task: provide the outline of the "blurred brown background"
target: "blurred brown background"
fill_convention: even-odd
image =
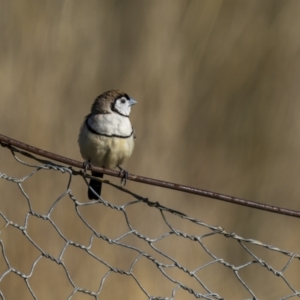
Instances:
[[[132,110],[131,119],[137,133],[136,147],[133,156],[124,166],[131,173],[179,183],[275,205],[300,210],[300,121],[299,117],[300,71],[300,2],[296,0],[279,1],[239,0],[166,0],[46,1],[0,0],[0,132],[15,139],[70,158],[81,160],[77,144],[79,128],[95,97],[108,89],[117,88],[124,90],[139,103]],[[178,210],[211,225],[218,225],[243,237],[256,239],[289,251],[300,252],[299,230],[300,220],[177,192],[168,191],[128,181],[127,188],[149,199]],[[40,259],[29,281],[38,299],[66,299],[73,290],[62,268],[46,259]],[[24,184],[34,210],[45,215],[54,201],[66,189],[67,175],[49,171],[41,171]],[[104,273],[91,257],[79,254],[79,249],[70,247],[63,258],[76,285],[96,292]],[[0,237],[5,242],[7,255],[13,267],[26,274],[30,273],[32,263],[40,254],[19,231],[9,226]],[[252,266],[243,273],[243,279],[260,299],[277,299],[291,292],[282,280],[261,267]],[[232,270],[221,268],[209,269],[199,275],[211,290],[228,299],[245,299],[251,296],[235,278]],[[90,234],[83,226],[75,212],[73,203],[66,198],[54,211],[52,216],[58,226],[70,240],[88,245]],[[123,216],[102,206],[91,206],[82,213],[99,231],[112,239],[128,231]],[[29,207],[15,184],[1,180],[0,210],[12,221],[23,225]],[[148,299],[130,277],[115,274],[106,281],[98,299]],[[150,237],[155,237],[169,230],[157,212],[143,205],[128,210],[132,223],[138,231]],[[29,218],[28,232],[45,251],[58,258],[64,244],[50,224],[38,218]],[[220,237],[207,243],[217,256],[236,265],[251,260],[237,242]],[[171,287],[163,284],[155,266],[141,263],[136,275],[151,294],[171,297]],[[0,284],[5,299],[33,299],[24,281],[11,272]],[[172,241],[173,257],[192,270],[201,259],[199,252],[173,237]],[[113,255],[113,246],[97,240],[92,249],[99,256],[107,251],[106,260],[121,268],[129,268],[125,264],[129,259],[125,250]],[[31,171],[14,162],[8,150],[0,148],[0,171],[10,176],[21,177]],[[257,255],[280,271],[287,262],[266,249]],[[131,199],[105,185],[102,196],[108,201],[119,204]],[[300,291],[299,265],[296,261],[285,274],[285,278]],[[79,201],[87,201],[85,183],[75,177],[71,187]],[[191,229],[189,224],[174,219],[173,226],[183,231],[198,234],[199,227]],[[174,299],[195,299],[189,293],[181,290]],[[7,269],[3,257],[0,257],[0,277]],[[78,293],[71,299],[92,299],[89,295]],[[0,217],[0,227],[6,223]]]

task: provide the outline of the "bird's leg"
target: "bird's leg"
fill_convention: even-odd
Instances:
[[[122,176],[121,179],[121,185],[125,186],[128,178],[129,173],[118,165],[116,166],[118,167],[120,171],[120,175]]]
[[[83,163],[84,171],[84,175],[86,175],[87,170],[90,169],[91,165],[90,160],[85,161]]]

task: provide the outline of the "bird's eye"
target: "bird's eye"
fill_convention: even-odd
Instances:
[[[126,101],[123,97],[121,100],[121,103],[123,103],[123,105]]]

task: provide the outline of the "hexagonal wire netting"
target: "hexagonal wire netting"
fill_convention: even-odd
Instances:
[[[21,193],[14,199],[7,197],[0,200],[0,243],[2,251],[0,258],[0,295],[2,299],[10,299],[5,286],[18,278],[17,283],[29,292],[28,298],[41,299],[39,286],[46,287],[52,281],[43,277],[43,272],[50,274],[45,268],[55,265],[59,268],[51,269],[52,277],[59,277],[63,284],[56,289],[62,298],[71,299],[81,293],[99,300],[104,295],[115,298],[113,290],[117,287],[122,288],[122,282],[130,278],[129,288],[139,290],[131,296],[135,299],[187,299],[187,297],[209,299],[226,299],[227,290],[223,292],[217,285],[213,285],[213,277],[220,276],[229,280],[227,284],[231,290],[243,290],[239,292],[244,298],[259,299],[255,288],[250,279],[253,275],[246,274],[246,270],[255,268],[255,273],[262,272],[272,276],[275,285],[279,279],[284,288],[280,298],[285,299],[300,296],[299,287],[299,279],[295,282],[288,278],[288,270],[299,263],[299,254],[289,252],[253,239],[247,239],[225,230],[218,226],[213,226],[147,199],[110,182],[105,182],[124,196],[123,203],[115,204],[111,201],[101,198],[97,201],[81,202],[73,191],[72,185],[76,178],[88,182],[82,172],[75,171],[71,168],[40,159],[27,152],[27,156],[37,163],[28,163],[16,156],[16,149],[10,148],[16,164],[20,164],[28,170],[26,176],[14,177],[14,169],[10,169],[10,174],[0,173],[0,178],[8,185],[17,187]],[[31,198],[31,189],[38,186],[41,178],[37,178],[40,172],[50,172],[50,177],[57,173],[69,175],[63,192],[48,202],[47,209],[42,213],[37,200]],[[147,225],[161,227],[162,231],[150,237],[145,234],[146,230],[140,229],[131,210],[136,211],[149,210]],[[117,233],[106,228],[100,228],[90,216],[93,213],[107,219],[108,227],[122,227]],[[268,252],[275,256],[281,267],[274,267],[263,258]],[[83,274],[86,279],[97,281],[92,288],[78,274]],[[233,253],[244,253],[243,260],[235,261]],[[231,251],[231,257],[221,250],[228,248],[229,243],[235,249]],[[30,188],[26,188],[26,182],[35,181],[36,177],[38,182]],[[22,216],[17,220],[13,212],[16,208]],[[184,258],[191,255],[194,264],[187,263]],[[66,223],[73,225],[73,233],[67,229]],[[66,211],[74,213],[71,220],[67,215]],[[22,263],[17,262],[16,257],[21,257]],[[217,238],[218,242],[211,242],[211,238]],[[149,284],[150,277],[156,284]],[[6,206],[11,200],[10,209]],[[98,208],[106,212],[101,214]],[[79,236],[85,236],[81,241]]]

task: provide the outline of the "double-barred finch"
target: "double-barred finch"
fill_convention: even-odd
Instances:
[[[81,127],[78,140],[81,154],[85,160],[95,166],[113,169],[117,167],[123,170],[120,166],[127,158],[131,156],[134,146],[134,131],[129,119],[132,105],[137,103],[125,93],[118,90],[110,90],[97,97],[91,108],[91,113],[87,115],[84,122]],[[102,182],[91,179],[89,185],[88,195],[89,199],[98,199],[101,193]],[[92,176],[103,177],[103,173],[92,172]]]

